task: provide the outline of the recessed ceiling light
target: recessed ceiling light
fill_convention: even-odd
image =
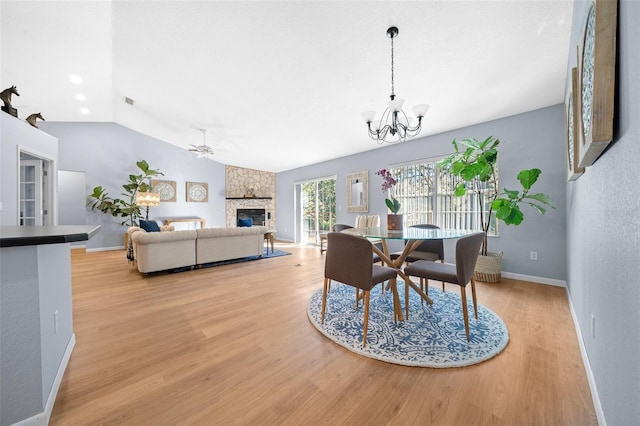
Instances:
[[[73,74],[71,75],[69,75],[69,81],[75,84],[82,84],[83,80],[80,76]]]
[[[81,113],[86,115],[90,113],[90,110],[88,108],[84,107],[85,108],[81,108],[80,111]]]
[[[86,96],[83,94],[80,93],[75,96],[75,98],[79,101],[84,101],[86,100]]]

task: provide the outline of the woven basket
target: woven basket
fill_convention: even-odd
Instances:
[[[476,263],[474,274],[474,279],[478,281],[490,283],[496,283],[501,281],[501,263],[503,254],[502,250],[498,253],[488,253],[488,256],[479,255]]]

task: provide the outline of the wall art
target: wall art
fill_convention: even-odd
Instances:
[[[587,167],[593,164],[613,139],[614,96],[615,82],[616,48],[617,0],[592,0],[588,6],[578,64],[580,82],[581,124],[583,135],[580,148],[579,161],[579,167]]]
[[[176,183],[175,181],[165,180],[151,180],[151,185],[152,189],[151,192],[160,193],[160,200],[163,202],[176,202],[177,198]]]
[[[578,68],[574,67],[571,71],[569,80],[567,84],[567,92],[565,100],[566,135],[565,136],[568,180],[572,181],[578,179],[584,172],[584,168],[578,166],[580,144],[582,139],[582,133],[580,115],[580,105],[578,93],[580,89],[578,79]]]
[[[186,202],[208,202],[208,184],[199,182],[186,182]]]

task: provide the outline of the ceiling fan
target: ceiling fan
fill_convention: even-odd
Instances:
[[[206,136],[207,130],[203,128],[197,128],[197,130],[201,131],[203,135],[203,145],[196,145],[190,144],[192,148],[188,149],[188,151],[197,153],[197,158],[201,158],[206,157],[209,155],[214,156],[214,149],[206,144]]]

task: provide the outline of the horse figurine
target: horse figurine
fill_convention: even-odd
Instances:
[[[11,102],[11,98],[13,94],[20,96],[15,85],[0,92],[0,100],[4,101],[4,106],[1,107],[2,111],[3,111],[17,118],[17,109],[12,107]]]
[[[26,119],[26,121],[32,126],[36,128],[38,128],[38,126],[36,124],[36,119],[39,119],[43,121],[46,121],[41,114],[42,113],[36,113],[29,115]]]

